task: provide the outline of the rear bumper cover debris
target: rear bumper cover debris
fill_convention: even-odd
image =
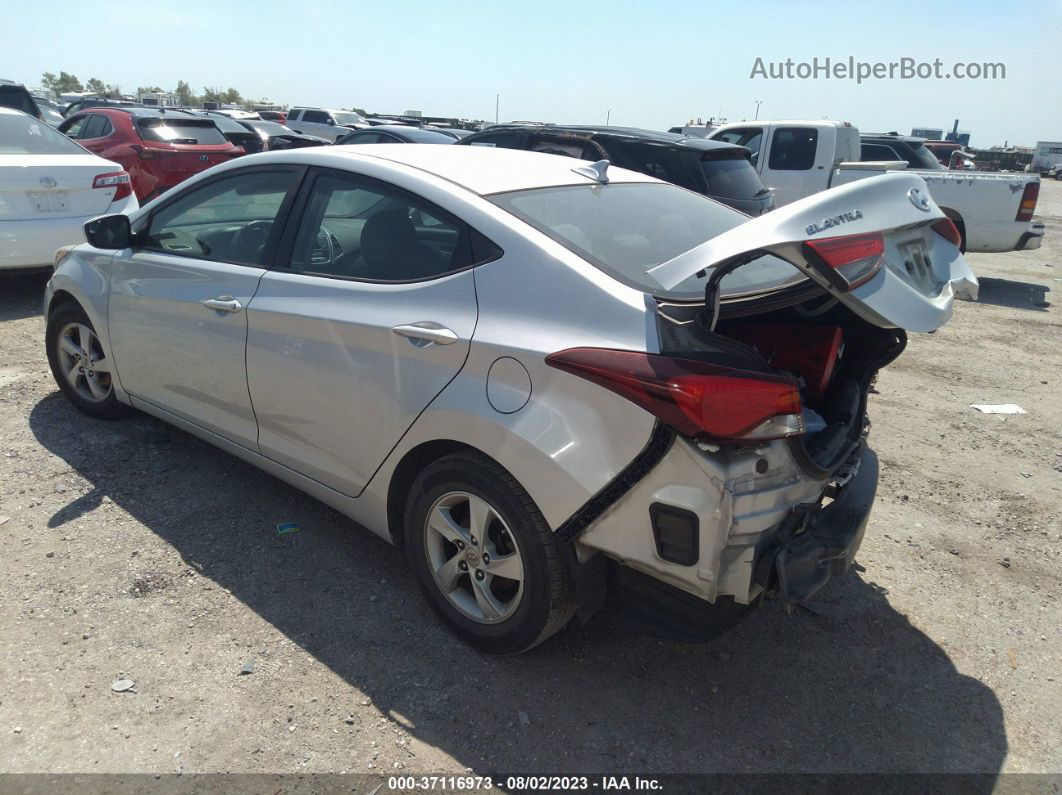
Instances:
[[[764,587],[771,585],[783,602],[789,605],[802,603],[823,587],[830,579],[843,575],[852,563],[861,543],[875,497],[879,471],[877,455],[862,442],[855,454],[859,467],[848,482],[838,490],[832,502],[824,507],[817,502],[798,506],[776,535],[761,549],[755,569],[757,582]]]

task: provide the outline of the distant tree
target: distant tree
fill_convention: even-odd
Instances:
[[[158,86],[139,86],[136,90],[136,97],[140,98],[139,97],[145,94],[152,93],[162,93],[163,89]]]
[[[242,104],[244,100],[239,91],[234,88],[230,87],[222,93],[222,102],[236,104]]]
[[[75,92],[80,92],[85,90],[84,86],[76,76],[61,71],[57,77],[54,73],[46,72],[42,74],[41,85],[42,87],[57,94]]]
[[[178,81],[177,86],[174,92],[181,100],[182,105],[190,107],[197,105],[197,98],[188,83],[184,81]]]
[[[203,92],[200,98],[203,101],[222,102],[222,92],[216,88],[204,87]]]
[[[100,79],[94,77],[89,79],[85,85],[85,90],[93,92],[102,95],[107,94],[107,85]]]

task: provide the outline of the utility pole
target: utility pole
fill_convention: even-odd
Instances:
[[[499,121],[499,112],[500,94],[496,94],[496,104],[495,123],[497,124]]]
[[[762,102],[762,100],[755,100],[756,108],[754,120],[758,120],[758,115],[760,106]]]
[[[611,109],[607,109],[606,118],[606,126],[610,125],[609,124],[610,119]]]

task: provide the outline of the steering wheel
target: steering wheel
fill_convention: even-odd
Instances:
[[[268,239],[274,222],[267,220],[256,220],[245,225],[234,235],[231,245],[233,256],[242,260],[257,261]]]

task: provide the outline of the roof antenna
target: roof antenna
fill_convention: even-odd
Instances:
[[[592,179],[601,184],[606,184],[610,181],[606,172],[611,162],[606,159],[602,159],[586,167],[577,167],[572,169],[573,172]]]

